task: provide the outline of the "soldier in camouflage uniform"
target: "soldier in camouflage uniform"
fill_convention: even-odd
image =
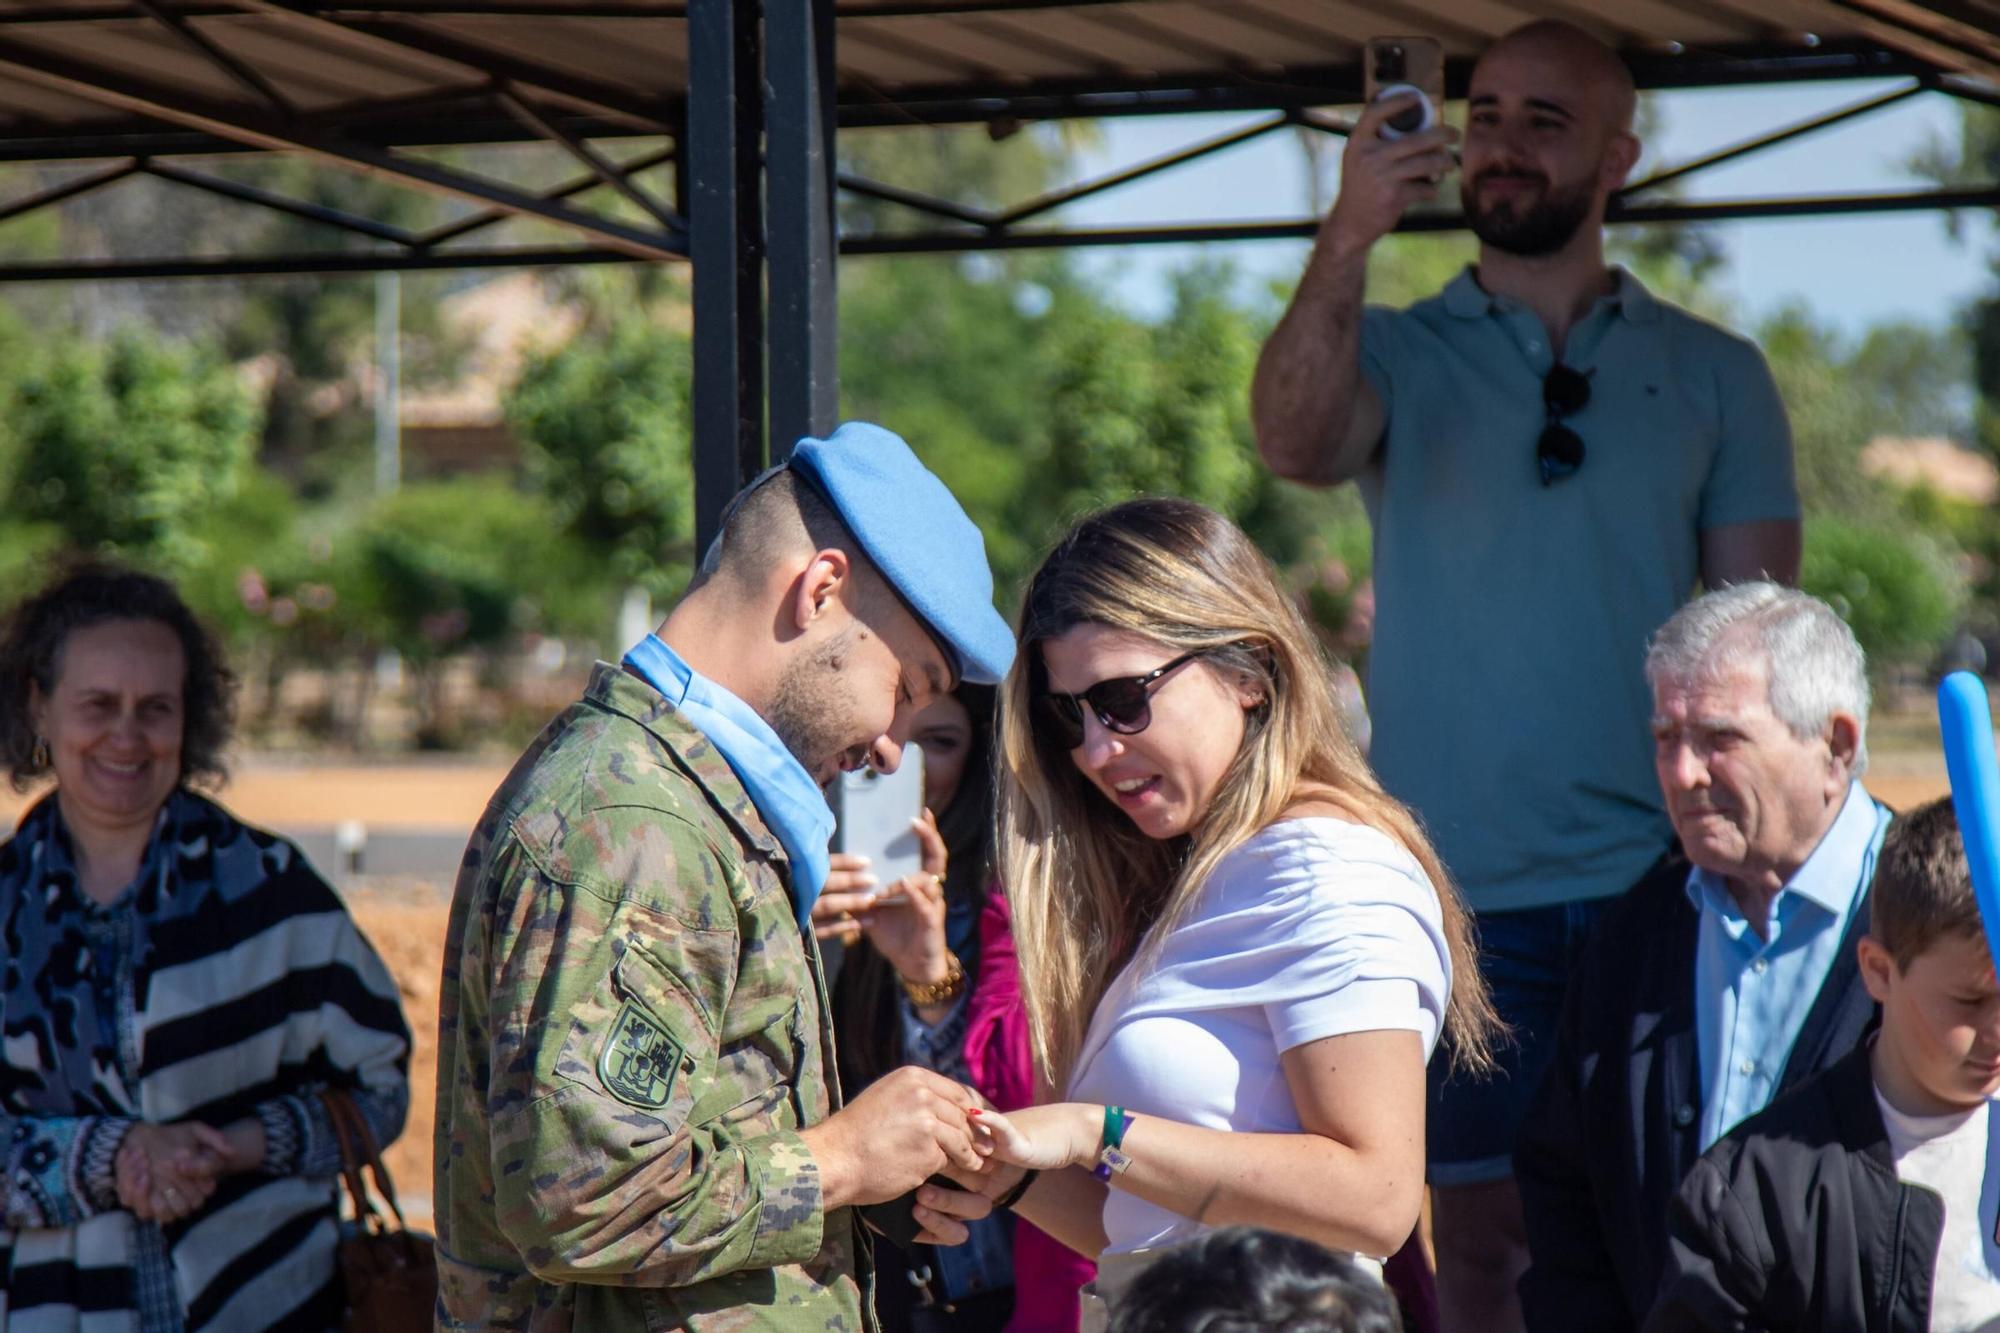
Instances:
[[[854,1206],[898,1198],[945,1164],[980,1165],[965,1113],[976,1095],[926,1070],[900,1070],[840,1110],[819,951],[804,921],[825,866],[822,784],[865,759],[893,769],[909,718],[953,679],[997,680],[1011,659],[1013,641],[995,612],[979,532],[897,437],[855,424],[796,450],[792,464],[740,496],[695,587],[623,667],[599,664],[583,697],[544,731],[492,798],[465,854],[453,904],[441,995],[435,1188],[441,1327],[558,1330],[873,1329]],[[918,1208],[929,1239],[952,1240],[954,1218]]]

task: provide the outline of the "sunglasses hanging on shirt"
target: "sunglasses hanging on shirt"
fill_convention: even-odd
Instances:
[[[1575,474],[1582,466],[1586,453],[1584,441],[1564,420],[1582,410],[1589,402],[1591,390],[1588,374],[1557,362],[1546,375],[1543,385],[1546,424],[1538,440],[1536,459],[1541,484],[1545,487]]]

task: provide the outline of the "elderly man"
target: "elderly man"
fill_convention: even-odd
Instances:
[[[1638,160],[1632,77],[1612,52],[1571,25],[1539,21],[1501,38],[1472,72],[1459,197],[1480,245],[1477,265],[1405,312],[1363,308],[1364,275],[1372,247],[1453,168],[1448,127],[1388,140],[1379,131],[1403,101],[1371,106],[1347,142],[1340,189],[1288,311],[1260,356],[1251,401],[1261,453],[1280,475],[1314,485],[1358,480],[1374,529],[1377,617],[1371,659],[1372,758],[1387,788],[1418,810],[1476,913],[1496,1004],[1517,1037],[1498,1078],[1450,1080],[1435,1061],[1427,1136],[1445,1324],[1500,1333],[1518,1321],[1512,1291],[1525,1257],[1509,1159],[1515,1128],[1546,1065],[1569,971],[1602,904],[1631,886],[1670,842],[1643,746],[1647,699],[1637,666],[1646,637],[1697,585],[1796,577],[1800,536],[1787,422],[1771,377],[1755,346],[1652,297],[1629,272],[1606,266],[1602,228],[1607,203]]]
[[[1855,944],[1867,928],[1869,887],[1890,814],[1861,788],[1869,694],[1862,652],[1844,621],[1816,598],[1768,583],[1751,583],[1704,595],[1662,626],[1645,659],[1654,698],[1655,765],[1687,861],[1671,858],[1607,912],[1571,986],[1551,1068],[1523,1128],[1516,1164],[1533,1259],[1520,1287],[1529,1329],[1561,1333],[1638,1328],[1655,1297],[1667,1255],[1668,1209],[1675,1190],[1701,1151],[1774,1097],[1848,1053],[1875,1013],[1857,967]]]
[[[832,818],[819,789],[844,767],[895,768],[911,718],[957,679],[997,683],[1013,658],[1013,638],[995,611],[982,538],[948,491],[889,431],[857,422],[810,441],[738,498],[693,588],[621,667],[599,664],[582,699],[546,728],[492,799],[465,855],[450,920],[441,1001],[436,1180],[441,1327],[556,1330],[873,1328],[863,1295],[867,1251],[852,1206],[895,1200],[946,1164],[975,1167],[967,1089],[923,1069],[898,1070],[840,1109],[821,961],[806,921],[826,875]],[[927,1241],[963,1239],[957,1220],[919,1208]],[[951,1191],[962,1206],[985,1212],[985,1201]]]

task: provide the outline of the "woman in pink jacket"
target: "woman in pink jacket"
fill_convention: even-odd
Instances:
[[[819,935],[848,944],[832,996],[843,1090],[849,1097],[899,1064],[916,1063],[972,1086],[1003,1112],[1036,1102],[1026,1022],[1005,898],[991,878],[991,737],[995,700],[992,688],[968,685],[930,705],[915,721],[912,739],[923,750],[928,821],[918,826],[927,872],[881,890],[863,866],[838,854],[814,913]],[[946,1249],[877,1240],[877,1306],[885,1333],[1070,1333],[1077,1328],[1078,1290],[1093,1276],[1095,1266],[1024,1222],[1001,1214],[970,1224],[966,1243]]]

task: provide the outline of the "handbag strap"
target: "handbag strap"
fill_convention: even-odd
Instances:
[[[348,1091],[330,1087],[320,1093],[336,1136],[341,1158],[341,1173],[354,1206],[357,1221],[366,1226],[372,1220],[378,1228],[386,1229],[386,1225],[370,1197],[364,1181],[364,1170],[373,1174],[375,1189],[395,1221],[398,1230],[408,1230],[397,1202],[392,1182],[371,1128]]]

